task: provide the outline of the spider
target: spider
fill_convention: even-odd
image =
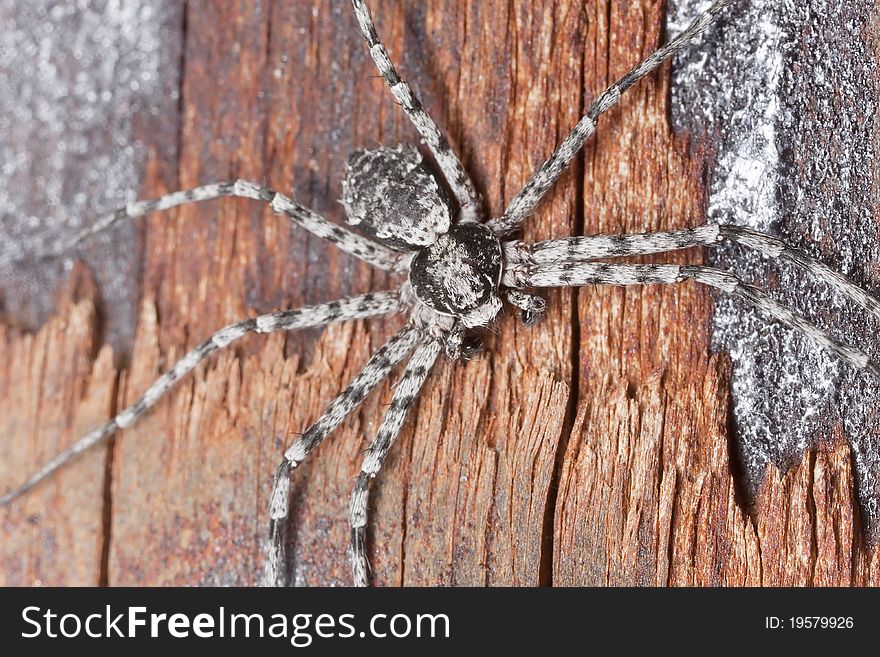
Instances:
[[[58,244],[36,257],[58,257],[114,224],[188,203],[228,197],[246,198],[264,202],[299,226],[377,268],[407,275],[399,288],[251,318],[225,326],[188,353],[144,392],[140,399],[49,462],[22,485],[0,497],[0,504],[9,504],[80,453],[137,421],[205,358],[250,333],[285,331],[342,321],[405,313],[409,321],[374,354],[313,424],[288,447],[275,471],[269,509],[269,531],[263,584],[288,585],[286,533],[292,471],[399,365],[406,363],[382,423],[365,456],[349,502],[353,583],[362,587],[371,581],[365,547],[370,482],[377,476],[432,367],[442,354],[452,360],[468,359],[483,348],[480,331],[490,326],[508,302],[526,325],[539,321],[547,303],[534,289],[572,286],[670,284],[693,280],[744,300],[772,319],[789,326],[858,369],[880,376],[880,367],[861,351],[842,344],[733,274],[706,266],[661,264],[618,264],[607,260],[733,242],[804,270],[880,318],[880,301],[818,261],[791,248],[775,237],[733,225],[707,224],[680,230],[641,234],[581,236],[527,244],[514,236],[596,129],[598,118],[616,104],[623,93],[703,32],[734,0],[717,0],[687,28],[604,91],[498,218],[485,217],[474,184],[447,140],[396,69],[378,35],[365,0],[352,0],[355,19],[382,78],[427,145],[442,178],[437,177],[414,146],[382,147],[354,152],[347,162],[342,199],[349,223],[361,232],[335,224],[273,189],[245,180],[205,185],[152,200],[134,202],[100,219],[70,240]]]

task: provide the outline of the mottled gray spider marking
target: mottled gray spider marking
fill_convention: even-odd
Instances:
[[[92,228],[38,256],[59,256],[81,241],[122,221],[190,202],[237,196],[266,202],[300,226],[377,267],[410,274],[398,289],[245,320],[215,333],[148,388],[139,401],[91,433],[0,500],[7,504],[80,452],[135,421],[202,360],[246,334],[287,330],[385,314],[407,313],[410,321],[369,360],[363,369],[285,453],[275,473],[269,504],[269,533],[263,584],[287,585],[286,527],[289,515],[290,475],[297,465],[365,399],[414,350],[373,443],[368,450],[350,502],[351,554],[354,583],[365,586],[370,580],[365,544],[368,519],[368,492],[441,350],[452,359],[467,358],[483,346],[473,329],[489,325],[501,311],[502,297],[521,312],[522,320],[530,324],[543,314],[546,301],[528,291],[532,288],[592,285],[676,284],[689,279],[740,298],[774,320],[792,328],[860,370],[880,376],[879,368],[864,352],[841,343],[733,274],[706,266],[616,264],[592,260],[656,253],[732,241],[803,270],[864,309],[880,316],[880,302],[836,272],[768,234],[724,225],[704,225],[682,230],[636,235],[574,237],[531,244],[498,240],[528,216],[594,130],[597,118],[615,104],[623,92],[696,36],[733,0],[718,0],[690,26],[603,93],[578,124],[513,201],[505,214],[486,225],[477,224],[477,197],[465,171],[435,125],[396,72],[375,31],[365,2],[353,0],[356,17],[378,68],[431,149],[462,211],[455,217],[442,194],[442,187],[411,147],[362,151],[351,157],[343,198],[350,219],[385,245],[332,223],[265,186],[244,181],[209,185],[130,205],[102,219]]]
[[[502,269],[502,250],[500,242],[485,225],[466,223],[454,227],[428,247],[418,252],[411,262],[410,271],[410,280],[415,294],[420,301],[439,313],[460,318],[465,327],[473,328],[488,325],[501,310],[501,301],[496,297]]]
[[[349,222],[388,246],[400,250],[412,250],[433,244],[438,237],[450,229],[452,212],[446,195],[435,178],[423,163],[422,156],[416,148],[404,145],[394,148],[380,148],[355,152],[348,159],[346,176],[343,182],[341,201],[346,210]]]

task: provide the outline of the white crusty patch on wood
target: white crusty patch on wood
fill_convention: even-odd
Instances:
[[[874,181],[874,142],[878,68],[865,29],[871,22],[871,3],[860,0],[812,0],[796,3],[752,0],[738,3],[736,16],[725,18],[708,32],[716,48],[694,48],[676,59],[673,71],[672,112],[676,129],[711,138],[717,149],[708,180],[710,220],[737,224],[779,235],[867,288],[876,292],[877,230],[873,212],[878,202]],[[862,507],[872,539],[879,539],[880,451],[875,441],[877,384],[845,367],[786,327],[771,324],[740,303],[719,298],[714,319],[716,348],[730,353],[734,366],[732,387],[739,457],[744,465],[747,490],[756,493],[768,461],[784,468],[800,461],[803,450],[820,438],[832,438],[842,425],[852,446]],[[777,267],[742,248],[726,248],[711,256],[713,264],[736,271],[762,285],[774,282],[774,295],[842,340],[876,353],[877,322],[838,294],[836,284],[810,286],[804,275],[788,265]],[[668,30],[673,33],[709,4],[704,0],[671,0]]]
[[[3,54],[0,85],[0,262],[35,252],[86,227],[100,209],[116,207],[132,200],[143,182],[148,151],[136,132],[149,130],[159,158],[176,162],[179,44],[166,33],[181,22],[182,3],[129,0],[122,2],[58,2],[54,0],[0,0],[0,50]],[[104,315],[109,342],[118,350],[133,341],[137,309],[132,289],[138,289],[137,228],[129,227],[103,235],[76,256],[84,259],[97,279],[104,305],[114,311]],[[69,278],[73,259],[46,262],[4,274],[3,309],[32,330],[46,320],[53,310],[58,285]]]

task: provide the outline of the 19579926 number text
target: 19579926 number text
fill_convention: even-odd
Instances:
[[[765,616],[765,628],[770,629],[852,629],[854,626],[854,619],[850,616],[845,617],[843,616],[793,616],[786,619],[774,616]]]

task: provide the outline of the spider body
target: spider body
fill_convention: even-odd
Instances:
[[[385,147],[356,151],[348,158],[341,201],[346,211],[348,222],[394,250],[412,254],[409,266],[409,280],[416,300],[439,314],[456,318],[467,328],[487,326],[503,308],[498,293],[502,270],[502,249],[500,239],[486,225],[474,222],[453,223],[454,208],[436,176],[426,165],[420,152],[408,144],[391,148]],[[461,351],[454,342],[446,351],[454,359],[474,352],[472,347]],[[477,337],[470,335],[468,343],[475,347]]]
[[[357,151],[348,158],[346,176],[343,182],[341,201],[346,211],[348,222],[393,249],[407,251],[431,245],[450,228],[453,212],[449,199],[433,174],[424,164],[421,153],[414,147],[401,145],[395,148],[380,148]]]
[[[361,150],[349,157],[341,200],[354,231],[330,221],[291,198],[260,183],[243,180],[210,184],[131,204],[94,222],[90,228],[36,256],[60,256],[91,236],[120,222],[188,203],[235,196],[265,203],[299,227],[379,269],[408,275],[398,288],[240,320],[216,331],[149,386],[138,400],[86,435],[0,499],[6,505],[78,455],[122,428],[131,426],[204,359],[248,334],[287,331],[339,321],[403,314],[408,320],[370,359],[313,423],[291,441],[275,470],[271,495],[263,583],[273,585],[289,584],[287,529],[290,509],[290,480],[299,464],[399,365],[404,364],[386,413],[366,453],[350,498],[351,562],[355,584],[369,584],[367,552],[368,493],[440,353],[455,359],[469,357],[483,346],[473,329],[489,326],[502,310],[502,299],[519,310],[524,323],[535,323],[547,304],[534,289],[592,285],[676,284],[690,279],[744,300],[771,318],[799,331],[816,346],[829,350],[854,367],[880,377],[880,367],[859,349],[843,344],[732,273],[700,265],[620,264],[608,260],[623,256],[654,254],[730,241],[806,271],[866,311],[880,318],[880,301],[823,264],[786,246],[778,238],[741,228],[710,223],[674,231],[616,236],[593,235],[524,243],[511,238],[596,130],[598,118],[617,103],[623,93],[702,32],[733,0],[717,0],[685,30],[604,91],[498,218],[482,223],[479,195],[455,152],[392,63],[363,0],[352,0],[355,17],[376,67],[430,151],[442,180],[427,167],[419,150],[410,146]]]

